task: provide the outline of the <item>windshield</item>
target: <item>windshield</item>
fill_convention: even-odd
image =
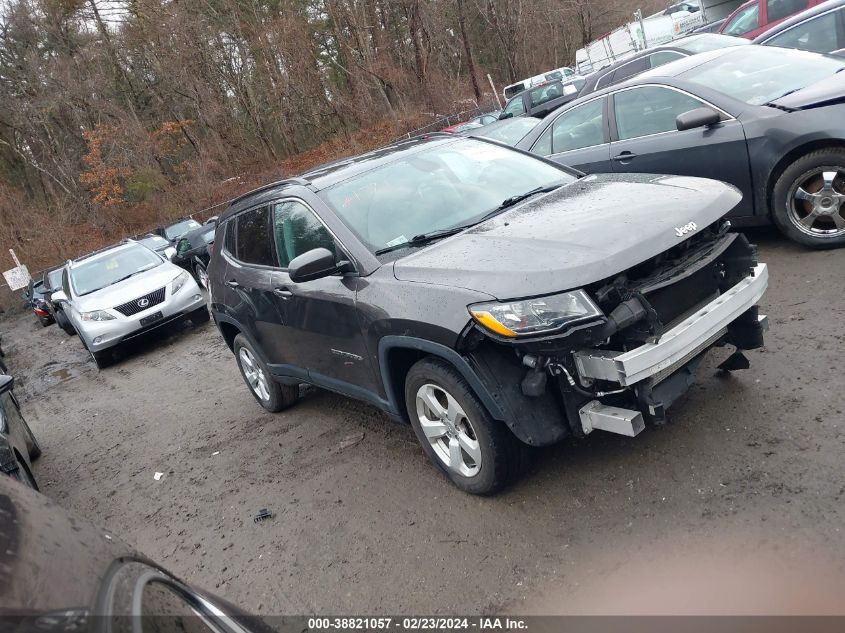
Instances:
[[[747,46],[740,51],[735,51],[712,59],[681,74],[683,78],[703,85],[753,105],[765,104],[831,76],[845,68],[845,60],[809,52],[773,47]]]
[[[523,117],[521,118],[506,120],[492,128],[488,128],[475,135],[479,136],[514,146],[520,141],[539,124],[540,119],[533,117]]]
[[[189,231],[200,226],[200,224],[194,220],[188,219],[169,226],[163,231],[168,240],[174,240],[182,236]]]
[[[693,53],[700,53],[730,47],[746,45],[750,44],[750,40],[744,38],[718,34],[703,34],[677,40],[669,44]]]
[[[392,162],[329,187],[320,194],[342,219],[373,252],[408,242],[415,236],[478,221],[508,198],[546,185],[571,183],[577,178],[568,172],[540,160],[506,148],[479,140],[461,139],[410,154]]]
[[[62,274],[64,269],[62,268],[49,272],[47,280],[50,289],[58,289],[61,285]]]
[[[84,260],[70,270],[70,281],[76,295],[81,296],[89,294],[123,280],[135,274],[155,267],[162,263],[162,259],[148,249],[136,244],[132,244],[120,248],[111,250]]]

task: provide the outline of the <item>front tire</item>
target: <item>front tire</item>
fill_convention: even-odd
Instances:
[[[203,307],[192,312],[189,317],[191,322],[194,326],[198,326],[208,322],[211,317],[207,307]]]
[[[245,336],[240,334],[235,337],[233,344],[233,350],[243,378],[253,396],[260,405],[269,412],[278,412],[293,405],[299,397],[299,385],[284,385],[275,381],[266,366],[261,360]]]
[[[405,388],[406,406],[411,425],[426,455],[460,489],[471,494],[488,495],[497,492],[513,480],[522,468],[526,449],[502,422],[493,419],[459,372],[447,363],[436,359],[428,358],[417,362],[407,373]]]
[[[56,322],[63,331],[69,336],[76,334],[75,330],[71,324],[62,310],[57,310],[55,316]]]
[[[789,165],[776,181],[772,194],[771,213],[773,221],[783,234],[794,241],[812,248],[831,248],[845,245],[845,149],[823,149],[806,154]]]

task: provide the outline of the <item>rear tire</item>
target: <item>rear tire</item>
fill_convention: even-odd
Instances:
[[[459,372],[451,365],[438,359],[426,358],[413,365],[407,374],[405,388],[406,406],[411,425],[426,455],[460,489],[471,494],[488,495],[499,491],[514,479],[523,468],[527,449],[502,422],[493,419]]]
[[[278,412],[293,405],[299,398],[299,385],[284,385],[275,381],[269,371],[244,335],[238,334],[235,338],[233,344],[233,351],[243,378],[253,396],[260,405],[269,412]]]
[[[821,149],[802,156],[789,165],[778,178],[773,188],[770,211],[773,221],[782,233],[792,240],[808,247],[820,249],[845,245],[845,149]]]
[[[27,448],[30,461],[35,461],[41,456],[42,450],[34,434],[26,421],[21,414],[20,418],[23,424],[25,433],[27,437]]]
[[[38,486],[33,476],[26,465],[18,460],[17,463],[17,468],[13,471],[9,473],[9,476],[30,488],[37,491],[39,490]]]

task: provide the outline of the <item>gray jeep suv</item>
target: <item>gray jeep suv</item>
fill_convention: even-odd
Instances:
[[[261,188],[233,201],[220,219],[209,269],[212,314],[255,399],[272,412],[295,402],[299,383],[309,383],[369,402],[397,418],[409,420],[426,454],[462,490],[482,494],[497,491],[519,470],[525,446],[546,445],[598,429],[634,436],[648,423],[663,423],[666,409],[687,390],[702,356],[713,346],[736,346],[722,366],[727,371],[749,366],[740,350],[760,347],[765,321],[755,306],[767,287],[768,271],[744,236],[731,232],[723,217],[741,200],[737,188],[715,181],[690,177],[643,175],[586,176],[541,158],[485,140],[435,137],[404,142]]]

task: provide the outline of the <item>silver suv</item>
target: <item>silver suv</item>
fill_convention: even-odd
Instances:
[[[109,365],[116,346],[143,333],[179,319],[188,318],[195,324],[208,321],[209,315],[203,295],[191,275],[155,252],[131,240],[127,240],[117,245],[69,262],[63,273],[62,290],[52,294],[52,300],[62,302],[65,313],[99,368]]]

